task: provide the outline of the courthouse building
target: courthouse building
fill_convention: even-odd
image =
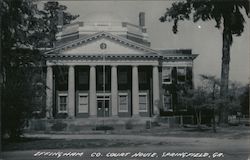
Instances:
[[[179,102],[178,86],[183,85],[193,86],[193,61],[197,56],[189,49],[183,49],[171,50],[167,49],[157,50],[150,47],[150,40],[145,23],[145,13],[141,12],[139,15],[139,20],[138,24],[133,24],[122,20],[112,15],[101,15],[91,16],[83,21],[66,25],[59,25],[60,32],[57,35],[57,41],[53,49],[46,51],[46,82],[47,86],[46,91],[46,117],[49,119],[67,119],[69,120],[99,118],[123,119],[136,118],[138,119],[146,117],[151,118],[162,116],[171,116],[183,112],[188,112],[187,106],[178,106]]]

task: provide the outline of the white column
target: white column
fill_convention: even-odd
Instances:
[[[159,115],[159,103],[160,99],[159,92],[159,75],[158,66],[153,66],[153,114],[155,115]]]
[[[139,116],[139,88],[138,73],[138,67],[136,66],[132,66],[132,106],[133,116]]]
[[[52,116],[52,112],[53,108],[52,110],[53,102],[53,70],[52,66],[47,66],[46,81],[46,118],[51,118]]]
[[[90,111],[89,115],[91,116],[95,116],[97,115],[96,96],[96,70],[95,66],[90,66],[90,79],[89,84],[90,82],[89,90],[90,106]]]
[[[68,109],[69,117],[71,117],[71,118],[75,117],[75,73],[74,66],[69,66],[68,77]]]
[[[112,109],[112,116],[116,116],[118,115],[118,111],[117,109],[118,105],[117,101],[118,95],[118,89],[117,74],[117,66],[112,66],[111,71],[111,93]]]

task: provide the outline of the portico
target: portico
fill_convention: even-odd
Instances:
[[[83,59],[79,60],[79,56],[64,56],[59,60],[53,60],[55,55],[51,55],[48,59],[47,64],[47,76],[46,80],[48,88],[46,89],[47,97],[46,101],[48,106],[47,111],[47,118],[52,118],[52,115],[56,114],[51,112],[53,111],[57,114],[67,114],[67,117],[71,118],[102,117],[122,117],[157,116],[159,113],[157,102],[159,102],[159,77],[158,68],[159,64],[157,55],[151,55],[150,60],[148,60],[148,56],[138,55],[136,59],[127,61],[132,58],[130,56],[122,57],[107,55],[104,62],[102,57],[94,57],[90,56]],[[56,82],[61,78],[55,74],[56,67],[60,69],[60,67],[67,68],[64,74],[67,74],[67,90],[54,87]],[[89,79],[88,83],[85,84],[85,88],[80,86],[82,78]],[[105,86],[103,83],[103,76],[105,76]],[[139,80],[139,74],[142,75],[142,80]],[[105,73],[103,73],[103,68],[105,65]],[[152,98],[154,103],[150,103]]]

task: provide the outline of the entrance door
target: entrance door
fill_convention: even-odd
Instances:
[[[110,100],[109,96],[97,96],[97,116],[100,117],[109,117],[110,113],[109,114],[110,110]]]

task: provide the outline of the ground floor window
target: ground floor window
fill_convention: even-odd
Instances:
[[[147,98],[147,93],[139,93],[139,111],[143,112],[147,112],[147,105],[148,107]]]
[[[128,93],[119,93],[119,112],[128,112]]]
[[[168,91],[167,93],[163,95],[163,110],[166,111],[173,111],[172,102],[172,96],[171,93],[170,95]]]
[[[78,111],[80,113],[88,113],[88,94],[86,93],[79,93],[79,97],[77,98],[79,98]]]
[[[58,113],[67,113],[67,109],[68,99],[68,95],[65,93],[59,93],[58,96]]]

